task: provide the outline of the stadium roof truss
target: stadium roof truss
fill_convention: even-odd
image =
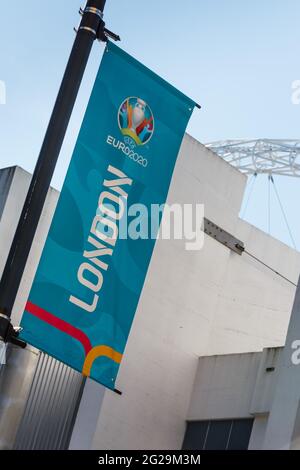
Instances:
[[[253,140],[228,140],[215,142],[205,145],[215,152],[223,159],[237,168],[244,173],[248,175],[255,174],[253,175],[262,174],[289,176],[296,177],[300,177],[300,140],[258,139]]]

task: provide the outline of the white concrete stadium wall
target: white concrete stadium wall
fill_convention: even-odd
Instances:
[[[24,170],[18,167],[13,167],[4,170],[0,170],[1,174],[13,172],[13,176],[10,185],[9,191],[6,197],[0,222],[0,275],[2,274],[10,246],[14,235],[31,179],[31,175]],[[29,293],[48,232],[59,196],[59,192],[52,188],[49,191],[39,224],[37,230],[18,294],[14,307],[12,318],[15,325],[19,324]]]
[[[181,448],[189,404],[199,356],[260,351],[264,347],[283,345],[294,295],[294,287],[245,255],[239,256],[205,235],[205,247],[199,252],[185,252],[184,241],[158,241],[153,256],[116,386],[124,393],[121,397],[106,390],[98,420],[79,420],[98,406],[101,387],[94,387],[87,400],[83,400],[74,431],[73,442],[83,442],[85,447],[119,449],[151,448],[164,449]],[[247,178],[194,139],[186,135],[178,159],[168,199],[168,203],[204,203],[207,217],[242,240],[250,251],[296,283],[300,269],[300,254],[239,219],[238,215]],[[1,274],[30,180],[30,175],[17,167],[0,221],[0,270]],[[58,197],[57,191],[51,189],[14,308],[14,323],[18,323],[26,301]],[[93,442],[82,437],[95,434]]]
[[[206,235],[204,248],[198,252],[186,252],[182,241],[158,241],[152,260],[117,382],[117,388],[124,393],[121,397],[106,390],[92,445],[94,449],[179,449],[182,444],[190,399],[199,356],[260,351],[265,347],[283,345],[295,291],[294,287],[246,255],[239,256]],[[205,203],[205,216],[240,238],[251,252],[296,283],[300,267],[300,254],[239,219],[238,215],[246,182],[245,177],[191,137],[185,136],[168,197],[168,203]],[[74,430],[74,439],[91,431],[78,420]],[[94,406],[91,399],[88,408]],[[85,414],[84,407],[80,413]]]

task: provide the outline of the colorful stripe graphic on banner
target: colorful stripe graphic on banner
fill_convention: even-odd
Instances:
[[[135,240],[119,236],[120,224],[128,207],[140,202],[150,209],[152,204],[163,204],[166,200],[173,171],[184,133],[195,103],[112,43],[108,43],[96,80],[43,252],[22,320],[22,339],[106,386],[113,389],[140,296],[155,243],[153,238]]]

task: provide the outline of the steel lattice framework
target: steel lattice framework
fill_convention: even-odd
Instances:
[[[226,161],[248,175],[255,174],[281,175],[286,176],[300,177],[300,140],[262,139],[257,139],[253,140],[228,140],[215,142],[205,145],[211,149]]]

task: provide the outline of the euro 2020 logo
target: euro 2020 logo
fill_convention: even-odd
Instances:
[[[125,137],[125,141],[132,147],[136,145],[144,145],[149,142],[154,132],[154,120],[152,111],[145,101],[137,97],[129,97],[120,106],[118,114],[118,121],[121,132]]]

